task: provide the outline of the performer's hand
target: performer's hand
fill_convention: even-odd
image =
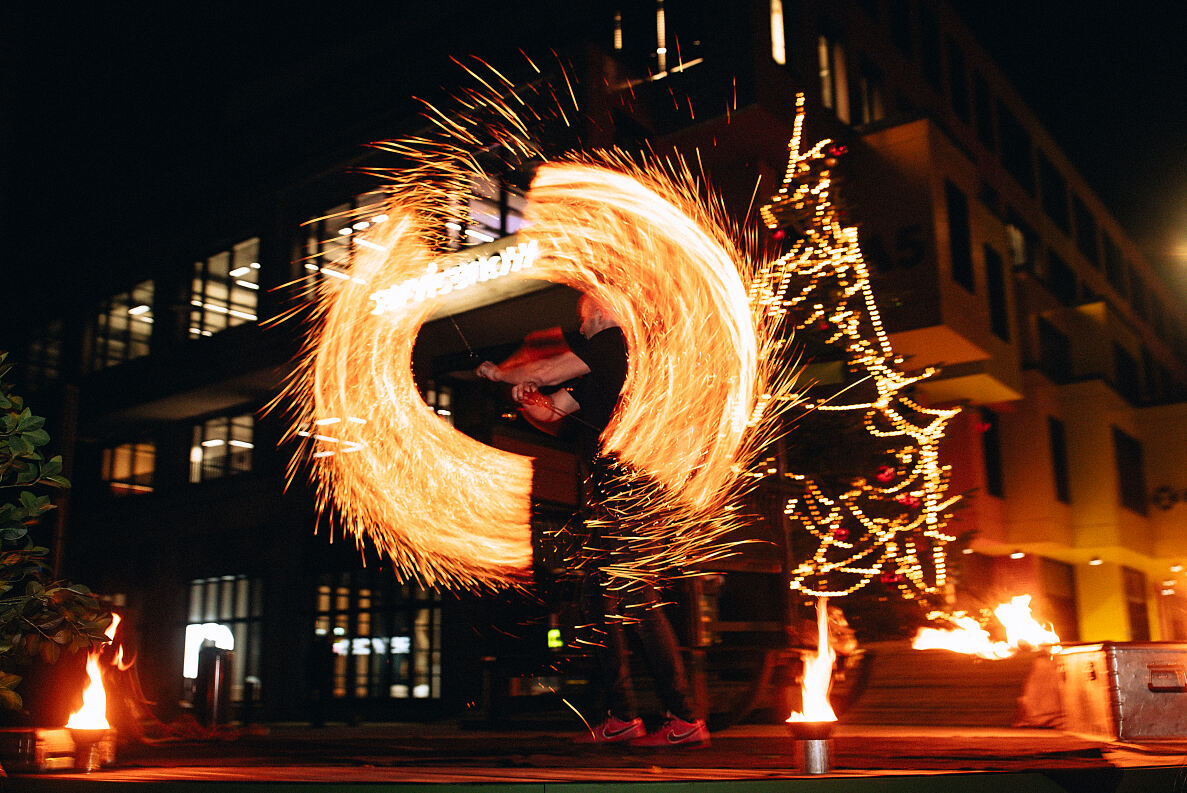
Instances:
[[[512,390],[512,397],[518,404],[548,407],[551,407],[551,400],[546,396],[539,392],[537,383],[531,381],[528,381],[515,385]]]
[[[494,382],[501,382],[501,370],[497,365],[489,361],[485,361],[476,368],[476,375],[481,378],[490,380]]]

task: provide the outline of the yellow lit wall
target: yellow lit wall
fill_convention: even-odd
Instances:
[[[1081,565],[1076,570],[1076,593],[1081,641],[1125,641],[1130,639],[1131,635],[1124,593],[1124,585],[1121,565],[1109,562],[1097,566]]]
[[[1149,518],[1153,533],[1155,554],[1169,565],[1187,563],[1187,404],[1178,403],[1169,405],[1145,408],[1138,411],[1138,437],[1142,440],[1146,463],[1146,488],[1155,498],[1149,509]]]

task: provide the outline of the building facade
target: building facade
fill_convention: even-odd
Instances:
[[[955,490],[970,493],[951,527],[963,540],[952,603],[988,606],[1025,592],[1065,640],[1187,639],[1181,566],[1187,555],[1187,482],[1183,480],[1187,322],[1177,302],[951,9],[930,0],[749,0],[726,9],[702,0],[657,0],[599,14],[587,40],[556,42],[576,76],[585,145],[674,147],[699,161],[738,217],[783,171],[798,91],[808,96],[808,136],[833,138],[848,147],[840,192],[858,226],[884,321],[907,368],[942,367],[916,394],[930,405],[963,405],[944,444]],[[198,228],[156,235],[116,290],[71,306],[29,335],[24,383],[35,409],[50,416],[75,481],[56,531],[63,571],[113,597],[135,627],[140,673],[149,698],[170,707],[190,697],[202,643],[234,647],[232,697],[266,718],[303,718],[328,698],[330,717],[404,719],[486,709],[556,685],[554,631],[567,631],[566,591],[548,572],[554,553],[542,540],[536,550],[542,596],[437,592],[406,583],[319,518],[303,470],[289,476],[283,405],[270,409],[301,346],[302,323],[267,321],[301,306],[309,284],[339,277],[359,229],[384,221],[382,198],[357,165],[387,165],[381,154],[351,155],[277,176],[267,190],[214,197],[220,207]],[[529,329],[574,324],[575,293],[538,283],[510,293],[493,291],[423,327],[414,358],[424,400],[456,428],[495,446],[536,457],[535,501],[540,532],[569,518],[578,500],[571,450],[504,416],[506,398],[468,375],[480,359],[507,354]],[[681,615],[683,638],[716,692],[749,673],[727,670],[729,652],[784,643],[784,558],[746,554],[688,587]],[[527,184],[507,173],[472,188],[469,225],[453,230],[457,255],[481,257],[515,243]],[[381,128],[380,137],[415,132],[406,122]],[[779,534],[775,520],[754,531]],[[334,218],[355,209],[350,226]]]

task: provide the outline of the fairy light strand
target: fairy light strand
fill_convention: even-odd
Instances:
[[[825,344],[841,348],[846,369],[856,381],[868,380],[869,398],[844,400],[845,393],[805,403],[806,408],[849,415],[872,437],[885,440],[897,463],[882,476],[857,476],[838,492],[832,492],[808,470],[786,472],[799,494],[787,501],[784,511],[792,525],[815,539],[817,548],[791,571],[791,587],[812,597],[838,597],[851,594],[881,575],[896,584],[905,598],[933,599],[944,592],[947,580],[946,545],[955,538],[943,529],[956,498],[947,496],[949,469],[939,461],[939,449],[947,424],[959,411],[924,407],[909,397],[906,389],[936,374],[931,368],[911,374],[901,369],[902,359],[895,356],[876,304],[855,228],[842,226],[831,198],[830,140],[823,140],[801,154],[806,101],[801,93],[798,97],[787,167],[778,191],[759,212],[769,230],[796,228],[800,235],[785,256],[762,266],[747,291],[751,301],[769,316],[781,318],[796,333],[824,333]],[[787,442],[795,444],[794,431]]]

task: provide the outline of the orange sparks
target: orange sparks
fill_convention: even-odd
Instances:
[[[614,308],[632,351],[620,408],[604,437],[604,447],[654,485],[630,505],[636,550],[625,578],[676,567],[721,551],[710,542],[723,532],[745,459],[766,426],[759,405],[766,378],[763,355],[770,344],[747,300],[738,252],[695,199],[657,171],[629,173],[591,164],[569,163],[541,166],[528,197],[528,224],[510,253],[452,266],[440,264],[425,239],[429,213],[412,201],[389,203],[386,220],[362,235],[353,261],[321,296],[324,317],[312,340],[300,395],[305,409],[296,429],[315,464],[324,504],[332,504],[356,539],[367,536],[405,572],[417,574],[427,583],[504,586],[522,580],[530,566],[531,459],[484,446],[443,423],[420,399],[411,372],[411,353],[418,330],[443,295],[491,278],[526,276],[567,284]],[[672,417],[678,413],[680,431],[673,431]]]
[[[493,142],[510,162],[549,159],[522,119],[568,123],[551,83],[532,91],[554,99],[551,108],[514,107],[524,101],[495,70],[493,78],[458,99],[466,111],[452,114],[425,104],[432,129],[423,136],[374,144],[399,155],[410,165],[401,171],[374,170],[386,180],[385,221],[352,236],[355,254],[328,267],[315,301],[315,321],[301,368],[283,398],[296,401],[296,421],[289,435],[303,438],[301,460],[311,460],[321,502],[361,544],[366,537],[404,573],[430,585],[502,587],[528,581],[531,559],[530,503],[533,460],[482,445],[440,420],[419,397],[410,366],[415,337],[445,294],[500,277],[530,277],[565,284],[608,304],[619,319],[629,346],[629,369],[618,411],[603,437],[603,447],[623,461],[631,479],[629,502],[610,506],[624,514],[619,528],[631,547],[630,562],[609,572],[631,582],[728,554],[720,537],[738,522],[735,503],[754,452],[775,432],[773,420],[791,401],[791,378],[776,370],[776,323],[745,289],[757,268],[738,246],[725,214],[682,163],[641,166],[615,152],[540,165],[526,199],[525,221],[512,249],[474,261],[439,258],[447,227],[466,228],[465,198],[473,184],[488,178],[472,151]]]
[[[821,597],[817,599],[817,617],[818,641],[816,653],[804,657],[804,664],[802,686],[802,712],[793,712],[786,721],[791,722],[815,722],[836,721],[836,716],[828,697],[831,686],[831,675],[836,656],[829,642],[827,608],[827,598]]]

